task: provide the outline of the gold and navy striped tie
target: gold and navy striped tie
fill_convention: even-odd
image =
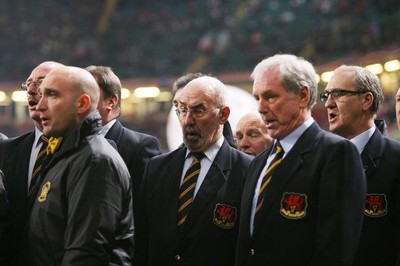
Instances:
[[[35,185],[38,179],[39,175],[40,172],[43,166],[43,163],[46,157],[46,149],[48,145],[49,139],[42,134],[40,139],[38,140],[41,141],[42,141],[42,145],[37,156],[33,170],[30,184],[29,188],[29,192],[31,192],[32,189]]]
[[[200,171],[200,160],[204,157],[204,153],[191,153],[193,158],[191,164],[186,172],[179,191],[178,204],[178,230],[186,220],[188,212],[189,212],[193,199],[194,192]]]
[[[265,189],[271,180],[273,174],[278,166],[282,160],[284,153],[284,152],[279,141],[278,140],[275,146],[275,156],[269,165],[263,177],[258,196],[257,204],[255,212],[256,213],[260,210],[264,201],[264,193]]]

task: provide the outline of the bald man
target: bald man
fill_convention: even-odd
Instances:
[[[239,120],[236,127],[236,132],[237,148],[241,151],[251,155],[255,156],[259,154],[272,144],[273,139],[268,133],[267,128],[259,112],[253,111],[255,112],[250,112],[242,116]]]
[[[37,105],[44,134],[50,138],[46,160],[38,182],[39,186],[33,202],[28,239],[29,259],[30,265],[76,265],[130,265],[133,249],[133,224],[130,175],[119,153],[102,136],[97,134],[101,127],[101,118],[96,108],[99,100],[99,89],[95,79],[88,71],[75,67],[60,67],[50,72],[40,86],[41,98]]]
[[[169,153],[150,159],[145,172],[142,183],[139,208],[140,212],[135,221],[137,237],[135,255],[137,265],[172,265],[177,264],[194,266],[199,265],[233,265],[237,234],[239,209],[242,190],[246,174],[250,164],[252,157],[230,147],[223,135],[223,127],[229,116],[230,110],[226,103],[226,97],[225,86],[218,79],[207,76],[203,76],[189,82],[182,90],[177,111],[183,134],[184,145]],[[196,164],[201,170],[192,169]],[[194,173],[188,176],[188,172]]]

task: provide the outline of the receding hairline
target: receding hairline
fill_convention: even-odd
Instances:
[[[191,81],[185,86],[182,88],[181,93],[183,94],[188,91],[193,90],[193,87],[200,89],[211,91],[215,96],[214,101],[215,99],[215,103],[219,106],[225,106],[227,103],[227,92],[225,84],[220,81],[219,79],[209,76],[201,76]]]

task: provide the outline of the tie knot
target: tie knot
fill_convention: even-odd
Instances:
[[[278,154],[284,151],[283,150],[283,149],[279,141],[277,141],[275,145],[275,153]]]
[[[196,158],[197,161],[199,161],[206,155],[202,152],[191,152],[192,157]]]

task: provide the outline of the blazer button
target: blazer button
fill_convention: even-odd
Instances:
[[[181,258],[180,255],[175,255],[175,259],[176,261],[180,261]]]
[[[250,255],[253,256],[255,255],[255,250],[253,249],[250,250]]]

